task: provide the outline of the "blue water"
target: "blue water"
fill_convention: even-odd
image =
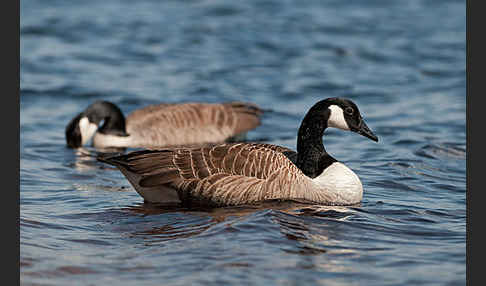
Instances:
[[[380,1],[286,1],[282,0],[246,1],[191,0],[181,1],[30,1],[20,1],[20,279],[22,285],[303,285],[465,285],[466,279],[466,20],[465,1],[442,0]],[[327,151],[354,170],[361,178],[365,190],[362,204],[351,207],[331,207],[285,203],[207,210],[163,209],[147,205],[118,171],[95,160],[96,150],[91,147],[76,150],[65,148],[64,128],[70,119],[95,100],[101,99],[113,101],[126,113],[152,103],[194,101],[217,102],[235,100],[252,101],[266,109],[261,126],[248,133],[248,139],[295,148],[297,129],[306,111],[318,100],[342,95],[356,102],[368,125],[381,140],[377,143],[358,135],[337,130],[327,130],[324,140]]]

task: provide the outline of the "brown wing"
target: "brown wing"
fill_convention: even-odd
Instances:
[[[234,102],[232,103],[216,104],[200,103],[166,104],[149,106],[131,113],[126,119],[127,125],[127,132],[133,136],[135,140],[139,140],[131,147],[159,147],[223,142],[229,138],[252,129],[259,125],[262,112],[257,106],[247,103]]]
[[[232,102],[223,104],[226,112],[231,114],[236,119],[233,125],[233,131],[234,135],[242,133],[253,129],[260,125],[260,117],[264,111],[254,104],[241,102]]]
[[[175,148],[160,150],[149,150],[133,152],[126,155],[111,158],[106,161],[140,176],[139,185],[135,187],[153,188],[159,186],[169,186],[179,192],[179,196],[183,202],[199,201],[216,205],[229,205],[246,204],[269,199],[286,198],[300,198],[303,189],[307,188],[308,180],[303,174],[282,152],[292,151],[287,148],[268,144],[250,143],[237,143],[235,144],[221,144],[209,147],[195,148]]]

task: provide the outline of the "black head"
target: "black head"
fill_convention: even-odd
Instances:
[[[65,135],[67,146],[73,148],[77,148],[81,147],[82,143],[82,137],[80,128],[79,123],[82,117],[83,117],[83,113],[79,113],[76,117],[72,119],[66,127],[65,130]]]
[[[120,109],[112,103],[107,101],[97,101],[89,106],[82,112],[72,119],[66,127],[65,132],[66,142],[69,147],[74,148],[78,148],[90,140],[96,131],[107,134],[112,134],[120,136],[126,136],[125,119]],[[104,122],[102,126],[98,128],[102,121]]]
[[[332,127],[339,128],[345,130],[349,130],[355,132],[372,140],[378,142],[378,138],[369,128],[366,124],[362,117],[358,108],[355,103],[350,100],[343,98],[329,98],[324,100],[330,111],[327,121],[328,127]]]
[[[297,141],[297,160],[294,161],[299,169],[306,175],[313,178],[321,174],[328,167],[337,160],[327,154],[324,147],[322,137],[326,128],[331,127],[352,131],[364,136],[374,141],[378,141],[378,139],[368,127],[364,121],[357,106],[352,101],[342,98],[330,98],[320,101],[313,105],[307,113],[304,118],[299,129]]]

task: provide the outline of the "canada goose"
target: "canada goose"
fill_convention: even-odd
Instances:
[[[151,105],[134,111],[125,118],[121,110],[113,103],[106,101],[97,101],[89,106],[82,112],[70,121],[65,130],[66,142],[69,147],[76,148],[86,144],[93,136],[93,146],[98,148],[117,147],[139,147],[152,148],[170,146],[225,142],[224,141],[242,134],[260,125],[260,117],[263,111],[254,104],[240,102],[218,103],[191,103]]]
[[[302,200],[327,205],[351,205],[361,202],[363,190],[361,181],[352,170],[329,155],[323,145],[322,137],[327,126],[355,132],[374,141],[379,140],[368,127],[361,116],[357,106],[352,101],[342,98],[328,98],[317,103],[308,111],[299,128],[297,142],[297,152],[287,148],[269,144],[257,143],[242,143],[218,144],[197,148],[169,148],[158,150],[150,150],[136,151],[125,155],[100,157],[99,160],[115,166],[121,171],[140,195],[148,202],[167,203],[180,203],[184,205],[199,204],[211,206],[250,204],[265,200],[276,199]]]

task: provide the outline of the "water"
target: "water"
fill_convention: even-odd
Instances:
[[[466,80],[465,70],[466,22],[465,1],[442,0],[438,1],[201,1],[32,1],[21,1],[20,115],[20,278],[23,285],[222,285],[234,284],[277,285],[464,285],[466,278]],[[296,148],[296,131],[304,114],[319,99],[343,95],[356,102],[370,127],[380,139],[378,144],[358,135],[330,129],[324,138],[326,148],[334,157],[350,166],[361,177],[365,190],[362,204],[351,207],[330,207],[289,203],[269,203],[256,206],[207,210],[163,209],[145,204],[118,171],[95,160],[96,149],[89,147],[76,151],[65,147],[64,128],[71,118],[96,99],[105,99],[117,103],[125,113],[152,103],[164,102],[245,100],[255,102],[266,109],[262,125],[248,134],[248,139]]]

